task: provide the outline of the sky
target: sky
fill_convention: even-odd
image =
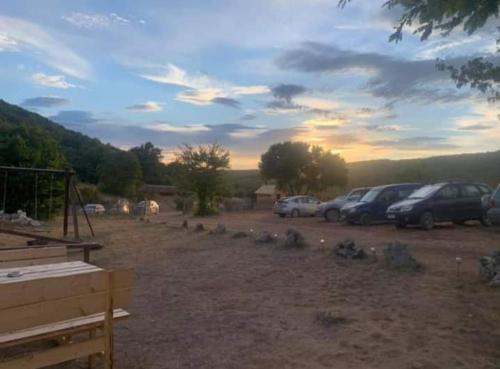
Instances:
[[[484,95],[466,88],[457,89],[447,74],[436,69],[435,60],[440,57],[457,66],[470,56],[496,57],[497,19],[492,19],[478,32],[469,36],[458,30],[444,38],[436,34],[424,43],[408,29],[399,44],[387,42],[402,10],[382,8],[383,0],[354,0],[341,10],[334,0],[162,0],[58,1],[2,0],[0,6],[0,98],[45,116],[65,126],[125,149],[150,141],[162,150],[167,162],[180,145],[218,143],[231,150],[231,167],[235,169],[256,169],[260,156],[273,143],[291,140],[316,144],[341,155],[347,162],[385,158],[398,159],[499,150],[500,146],[499,106],[488,102]]]

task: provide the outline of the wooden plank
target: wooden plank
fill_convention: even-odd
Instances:
[[[64,362],[104,351],[105,341],[103,337],[93,339],[77,343],[69,344],[46,350],[32,353],[30,355],[20,358],[1,363],[0,364],[0,369],[36,369]]]
[[[93,271],[91,272],[66,276],[33,279],[2,285],[0,289],[0,314],[2,314],[6,309],[39,303],[46,301],[63,299],[67,297],[92,294],[92,293],[105,291],[106,287],[106,271]]]
[[[104,312],[82,317],[76,318],[63,321],[29,328],[6,334],[0,335],[0,348],[4,348],[27,343],[69,334],[72,334],[97,328],[103,325],[105,315]],[[131,316],[128,312],[122,309],[114,309],[113,316],[113,320],[121,320]]]
[[[0,269],[0,284],[18,283],[22,281],[60,276],[67,276],[76,274],[87,273],[98,271],[102,271],[104,269],[79,261],[74,262],[69,262],[34,266]],[[18,272],[21,274],[13,278],[8,276],[9,274],[14,272]]]
[[[66,243],[77,243],[77,241],[70,240],[62,238],[58,238],[47,236],[42,235],[37,233],[34,233],[12,229],[1,227],[0,228],[0,233],[8,234],[13,235],[30,238],[43,240],[51,242]]]
[[[106,308],[106,299],[107,291],[96,293],[76,296],[55,300],[45,301],[38,303],[11,308],[0,311],[0,333],[5,333],[51,323],[55,323],[60,321],[93,314],[100,312],[104,312]],[[113,289],[113,299],[115,308],[125,307],[130,304],[132,297],[132,288]]]
[[[66,262],[67,258],[66,256],[62,257],[41,258],[36,259],[18,260],[13,260],[4,262],[0,262],[0,268],[7,268],[22,267],[38,265],[51,264]]]
[[[65,247],[45,247],[41,248],[27,248],[16,250],[0,250],[0,262],[10,261],[15,260],[19,260],[38,259],[42,258],[63,257],[67,257],[67,251]]]

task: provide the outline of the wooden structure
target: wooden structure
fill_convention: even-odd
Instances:
[[[35,265],[52,264],[67,261],[67,251],[66,247],[41,247],[37,248],[33,248],[5,249],[0,249],[0,269]]]
[[[0,369],[36,369],[83,357],[88,357],[90,367],[97,356],[102,357],[105,369],[113,368],[113,321],[130,315],[123,309],[132,299],[133,272],[129,270],[109,272],[97,267],[81,262],[66,262],[55,264],[32,266],[0,270],[0,349],[20,347],[27,344],[38,343],[37,347],[43,347],[26,355],[9,356],[0,361]],[[61,343],[56,346],[42,344],[56,339]]]
[[[274,185],[265,184],[258,188],[255,192],[256,200],[255,205],[256,209],[271,209],[276,201],[280,198],[284,196],[283,192],[277,189],[278,188]]]

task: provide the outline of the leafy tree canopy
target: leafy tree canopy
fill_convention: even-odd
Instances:
[[[195,147],[185,144],[176,155],[176,164],[170,167],[178,173],[178,184],[180,188],[196,193],[198,200],[198,204],[197,215],[207,215],[216,211],[214,202],[215,198],[223,188],[224,180],[224,171],[229,168],[230,156],[229,151],[217,144],[215,144]]]
[[[449,35],[451,31],[460,26],[469,36],[481,28],[491,19],[498,19],[500,8],[500,0],[387,0],[383,6],[389,9],[399,7],[403,9],[403,13],[395,28],[394,33],[390,35],[389,40],[396,42],[402,41],[404,28],[418,25],[413,34],[419,34],[422,41],[426,40],[436,31],[440,32],[443,37]],[[444,60],[439,60],[437,65],[440,70],[446,70],[450,72],[451,77],[459,88],[468,85],[479,90],[484,93],[489,93],[491,100],[500,100],[500,66],[498,62],[499,58],[489,60],[483,57],[476,57],[459,67],[446,64]],[[496,52],[500,54],[500,27],[498,27],[497,43],[499,47]],[[345,6],[350,0],[340,0],[338,5]]]
[[[165,165],[161,161],[162,157],[162,151],[160,148],[156,147],[150,142],[146,142],[146,143],[133,148],[129,151],[136,155],[139,161],[141,168],[144,182],[150,184],[164,184],[164,179]]]
[[[340,156],[325,150],[317,145],[312,147],[308,144],[303,142],[288,142],[273,144],[261,157],[259,168],[263,178],[275,180],[280,188],[288,191],[291,195],[296,194],[307,193],[311,191],[321,191],[329,187],[337,185],[342,186],[346,184],[347,180],[347,169],[344,161]]]
[[[132,152],[117,151],[107,156],[98,168],[100,189],[104,192],[120,196],[131,197],[135,196],[141,183],[142,177],[141,168],[137,158]]]

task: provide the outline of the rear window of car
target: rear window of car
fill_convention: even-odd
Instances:
[[[478,184],[477,186],[482,193],[483,194],[490,194],[492,193],[491,189],[487,186],[486,185]]]
[[[500,201],[500,187],[498,187],[495,192],[494,197],[496,201]]]
[[[462,192],[463,197],[470,198],[471,198],[481,197],[482,194],[478,187],[474,185],[470,184],[468,185],[463,185],[461,186]]]

